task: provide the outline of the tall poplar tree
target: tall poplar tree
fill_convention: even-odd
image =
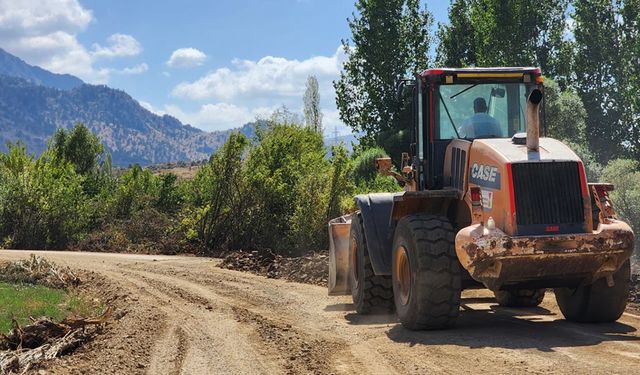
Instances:
[[[438,34],[440,42],[437,50],[438,62],[443,65],[457,67],[473,65],[482,66],[540,66],[545,74],[555,77],[567,75],[566,52],[564,36],[568,0],[542,0],[538,1],[524,0],[452,0],[449,10],[449,24],[440,24]]]
[[[303,98],[304,108],[305,124],[320,133],[323,133],[322,119],[323,115],[320,109],[320,98],[318,81],[315,76],[311,75],[307,80],[305,93]]]
[[[385,145],[384,141],[391,138],[400,138],[399,142],[404,142],[407,136],[406,128],[408,124],[400,122],[401,104],[397,97],[397,83],[399,79],[421,72],[430,66],[429,51],[432,38],[429,32],[434,20],[430,12],[416,0],[358,0],[355,5],[357,10],[348,21],[352,34],[351,38],[343,41],[346,58],[339,80],[335,81],[336,100],[341,120],[355,131],[365,133],[360,142],[366,146],[380,144],[388,150],[392,149],[392,145]]]
[[[598,156],[599,160],[606,161],[619,156],[623,150],[620,146],[624,141],[626,134],[621,123],[623,96],[625,82],[620,81],[622,56],[621,35],[621,26],[618,19],[619,9],[617,0],[575,0],[573,18],[575,22],[575,28],[574,32],[576,45],[574,70],[575,74],[575,87],[583,102],[587,113],[587,136],[591,150]]]
[[[476,65],[475,40],[475,29],[471,19],[470,8],[471,0],[456,0],[451,2],[448,12],[449,24],[439,24],[437,34],[439,41],[439,46],[436,52],[437,56],[436,61],[439,66],[446,67],[463,67]]]
[[[619,81],[622,88],[622,94],[625,105],[622,114],[622,125],[621,130],[627,134],[623,142],[628,149],[628,153],[631,158],[635,160],[640,160],[640,0],[625,0],[621,9],[622,23],[622,36],[621,43],[622,59],[622,66],[620,70],[620,77]]]

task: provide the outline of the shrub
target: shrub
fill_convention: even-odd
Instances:
[[[610,193],[616,213],[631,225],[636,235],[636,254],[640,256],[640,237],[636,234],[640,233],[640,164],[638,161],[626,159],[614,159],[607,164],[602,173],[603,181],[613,183],[616,189]]]

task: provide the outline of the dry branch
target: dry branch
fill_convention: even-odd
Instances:
[[[43,258],[32,254],[29,259],[13,262],[0,266],[0,279],[8,282],[19,283],[43,284],[55,288],[67,288],[76,286],[80,284],[80,278],[73,273],[69,268],[61,268]]]
[[[52,359],[71,352],[85,342],[91,337],[91,333],[87,332],[86,327],[91,326],[99,326],[107,322],[111,317],[113,310],[109,306],[102,315],[91,319],[68,318],[57,324],[46,318],[37,319],[25,327],[20,327],[16,321],[13,322],[13,328],[8,335],[0,335],[0,351],[0,367],[0,374],[6,374],[28,368],[42,361]]]

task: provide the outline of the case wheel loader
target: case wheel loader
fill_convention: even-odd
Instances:
[[[547,288],[553,288],[559,308],[567,320],[582,322],[608,322],[617,320],[625,309],[630,283],[630,257],[633,251],[634,235],[628,224],[618,220],[608,193],[614,187],[610,184],[587,182],[582,161],[569,147],[557,140],[540,136],[544,132],[543,78],[538,68],[469,68],[465,69],[430,69],[401,84],[398,89],[412,97],[411,143],[402,157],[400,172],[393,172],[391,158],[376,159],[376,167],[380,173],[393,176],[405,187],[403,192],[356,195],[357,212],[329,222],[330,246],[329,295],[351,294],[358,314],[395,310],[402,325],[413,330],[446,328],[454,325],[459,314],[461,290],[484,287],[493,291],[499,304],[507,306],[535,306],[541,303]]]

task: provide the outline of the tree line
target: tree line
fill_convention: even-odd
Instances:
[[[115,169],[97,137],[80,123],[70,130],[59,129],[51,139],[45,152],[38,157],[28,152],[22,143],[9,144],[7,153],[0,153],[0,247],[23,249],[60,249],[73,248],[92,251],[163,253],[189,252],[210,255],[233,249],[269,251],[285,255],[296,255],[327,248],[327,220],[354,209],[352,197],[356,193],[393,190],[397,185],[393,179],[376,175],[372,159],[385,153],[378,148],[349,155],[343,144],[327,148],[316,123],[304,123],[286,110],[278,110],[271,119],[258,122],[256,136],[251,139],[237,132],[198,169],[193,179],[180,179],[173,173],[154,174],[150,169],[135,165],[125,170]]]
[[[343,41],[346,58],[340,78],[334,82],[337,103],[341,120],[355,131],[363,133],[362,143],[365,147],[380,146],[392,156],[398,156],[401,148],[408,144],[410,122],[403,118],[403,103],[397,96],[396,81],[434,67],[539,66],[545,76],[546,120],[549,135],[569,144],[585,162],[589,181],[607,180],[616,184],[618,188],[612,195],[620,216],[631,223],[637,233],[640,228],[640,0],[452,0],[448,9],[448,21],[434,26],[434,19],[426,4],[418,0],[358,0],[355,4],[356,10],[348,21],[352,36]]]

